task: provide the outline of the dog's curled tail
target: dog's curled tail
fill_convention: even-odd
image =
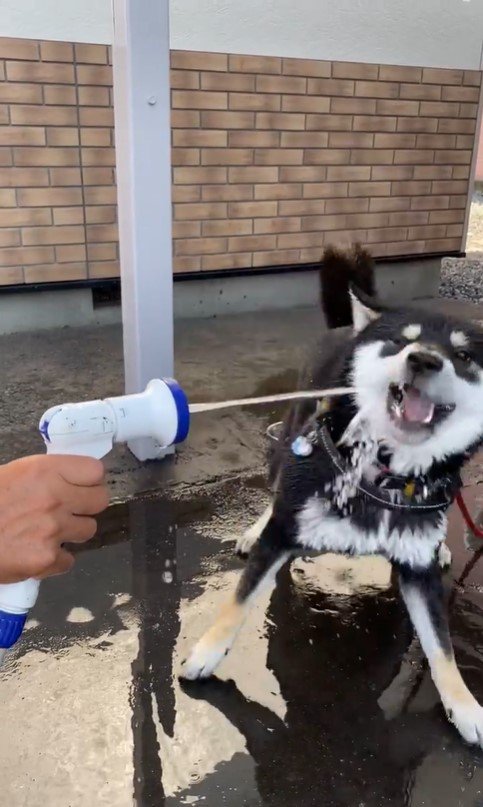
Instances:
[[[352,249],[345,251],[332,247],[326,247],[321,262],[320,276],[321,280],[321,301],[327,324],[329,329],[352,325],[352,311],[349,291],[351,286],[355,286],[367,296],[373,297],[375,293],[374,270],[374,262],[369,252],[357,244]]]

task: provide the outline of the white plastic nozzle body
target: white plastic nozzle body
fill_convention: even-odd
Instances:
[[[142,393],[77,403],[70,403],[52,407],[41,418],[39,428],[45,442],[47,453],[89,456],[100,459],[112,449],[114,443],[122,443],[142,438],[153,439],[161,449],[185,440],[189,430],[189,408],[185,393],[173,379],[153,379],[147,386],[146,390]],[[40,582],[34,578],[12,584],[0,584],[0,664],[5,649],[11,647],[20,637],[29,611],[36,601]]]

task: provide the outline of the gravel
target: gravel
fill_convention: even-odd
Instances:
[[[483,193],[475,192],[472,202],[467,247],[467,254],[465,258],[446,258],[442,260],[440,289],[439,293],[441,297],[478,303],[483,303]]]

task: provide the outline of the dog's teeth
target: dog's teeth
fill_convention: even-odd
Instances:
[[[427,424],[431,422],[433,418],[434,414],[434,405],[431,405],[430,409],[427,416],[424,418],[423,423]]]

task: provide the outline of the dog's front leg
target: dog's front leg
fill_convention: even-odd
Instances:
[[[402,595],[413,624],[417,632],[423,649],[428,659],[433,679],[438,690],[444,707],[450,720],[456,727],[465,740],[483,746],[483,709],[469,691],[456,664],[449,632],[448,621],[440,570],[438,563],[434,562],[429,568],[416,570],[404,565],[398,567]]]

